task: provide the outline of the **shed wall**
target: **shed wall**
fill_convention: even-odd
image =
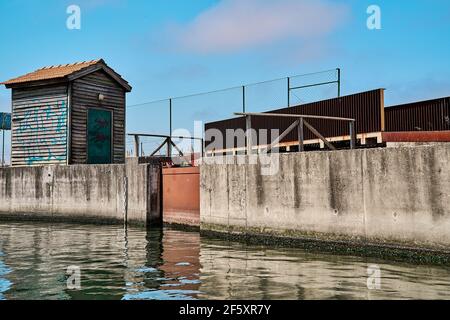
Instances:
[[[113,111],[113,140],[112,155],[113,163],[118,164],[125,162],[125,90],[121,86],[102,71],[98,71],[73,81],[71,85],[71,139],[71,164],[87,164],[87,114],[88,108],[96,108]],[[103,94],[106,98],[100,102],[98,98],[99,94]]]
[[[11,165],[15,166],[55,164],[66,164],[67,160],[67,114],[68,92],[67,85],[55,85],[21,88],[12,89],[12,110],[13,114],[12,125]]]

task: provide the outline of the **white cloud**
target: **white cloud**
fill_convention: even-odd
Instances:
[[[192,21],[186,24],[176,24],[169,27],[169,34],[175,41],[174,45],[177,50],[198,53],[229,53],[272,44],[285,40],[299,40],[316,39],[325,36],[334,31],[345,22],[349,11],[344,5],[322,0],[222,0],[215,6],[201,13]]]

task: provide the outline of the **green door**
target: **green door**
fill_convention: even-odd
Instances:
[[[108,164],[112,163],[112,115],[111,111],[91,108],[92,109],[88,109],[87,139],[88,149],[88,164]]]

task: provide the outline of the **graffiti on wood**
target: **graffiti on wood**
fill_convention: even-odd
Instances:
[[[39,162],[57,162],[66,160],[66,156],[67,130],[66,126],[67,116],[67,107],[65,101],[59,101],[56,108],[49,105],[32,107],[27,109],[22,117],[18,117],[18,119],[14,119],[15,123],[14,139],[17,144],[18,149],[24,158],[27,165],[32,165]]]

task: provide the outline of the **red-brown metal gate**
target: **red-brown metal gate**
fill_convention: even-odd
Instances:
[[[200,169],[197,167],[188,167],[184,168],[163,168],[163,219],[164,223],[173,224],[187,225],[196,227],[200,225]]]

